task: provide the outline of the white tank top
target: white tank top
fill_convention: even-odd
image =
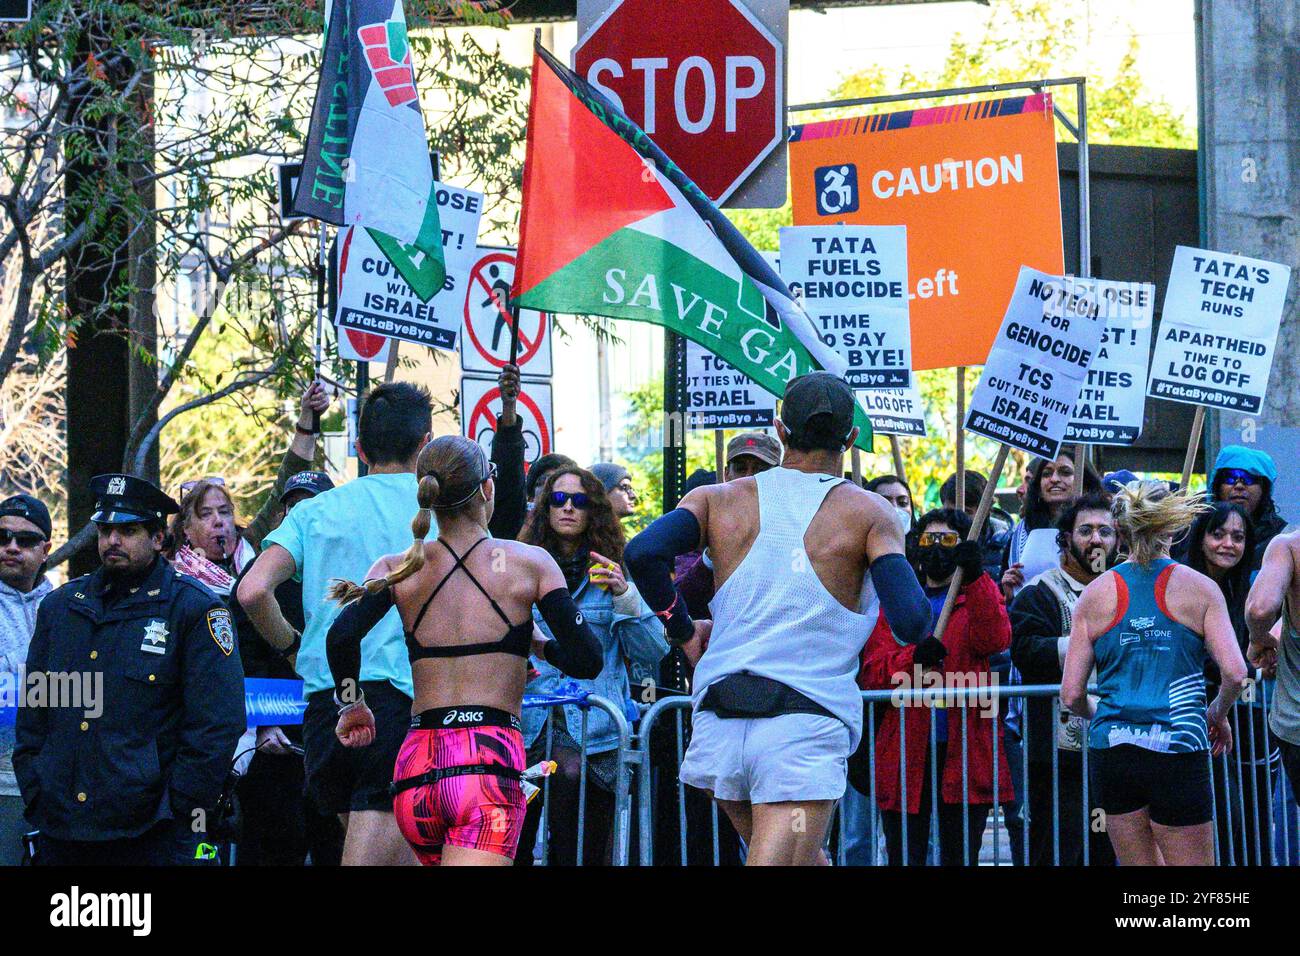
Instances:
[[[693,702],[697,707],[709,685],[731,674],[746,672],[782,682],[825,707],[849,727],[854,750],[862,734],[862,703],[856,682],[861,651],[875,626],[880,608],[872,581],[864,575],[858,613],[844,608],[819,580],[803,544],[805,534],[828,493],[844,479],[778,467],[756,475],[760,529],[749,551],[709,604],[714,617],[711,641],[694,674]]]

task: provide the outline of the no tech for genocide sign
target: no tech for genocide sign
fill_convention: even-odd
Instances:
[[[905,226],[784,226],[780,231],[781,274],[804,306],[823,340],[848,362],[847,382],[855,388],[905,388],[911,384],[911,334],[908,305],[907,239]]]
[[[1154,306],[1155,287],[1149,283],[1075,279],[1076,285],[1092,289],[1102,310],[1106,325],[1101,342],[1065,434],[1065,441],[1105,445],[1130,445],[1139,438],[1144,420],[1145,394]]]
[[[1180,246],[1176,249],[1162,314],[1162,321],[1152,362],[1148,394],[1153,397],[1256,414],[1262,409],[1291,271],[1285,264]]]
[[[1106,326],[1095,293],[1085,285],[1022,266],[1013,294],[971,403],[965,427],[969,430],[1047,459],[1055,457]]]

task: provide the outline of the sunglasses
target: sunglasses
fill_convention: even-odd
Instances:
[[[225,487],[225,482],[223,478],[219,476],[212,476],[201,479],[189,480],[181,483],[180,488],[182,497],[189,494],[200,482],[206,482],[221,487]]]
[[[1085,539],[1092,537],[1094,533],[1104,541],[1113,539],[1116,533],[1114,528],[1106,525],[1094,526],[1085,524],[1075,528],[1075,534]]]
[[[1242,469],[1228,469],[1223,472],[1222,484],[1231,485],[1235,484],[1239,482],[1247,487],[1251,487],[1259,483],[1260,478]]]
[[[16,541],[20,548],[27,549],[33,548],[46,541],[44,536],[36,532],[19,531],[15,532],[0,528],[0,547],[6,547],[12,542]]]
[[[918,542],[920,547],[926,547],[939,546],[945,548],[955,548],[962,540],[960,533],[953,531],[943,532],[923,532],[919,535]]]
[[[587,494],[583,492],[571,493],[560,491],[553,491],[550,496],[551,507],[562,508],[571,501],[574,507],[580,511],[589,508],[590,500]]]

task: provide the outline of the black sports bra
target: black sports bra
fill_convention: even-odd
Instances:
[[[463,563],[469,556],[488,536],[477,541],[463,556],[459,555],[441,538],[437,539],[455,560],[454,565],[436,586],[424,603],[417,615],[410,630],[405,632],[405,640],[410,660],[461,657],[492,653],[504,653],[526,658],[530,655],[533,629],[533,619],[513,625],[497,603]],[[430,605],[445,584],[457,570],[461,570],[487,599],[492,608],[507,626],[507,633],[499,641],[457,645],[425,646],[416,641],[414,635]]]

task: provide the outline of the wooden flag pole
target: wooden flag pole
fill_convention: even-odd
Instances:
[[[1074,468],[1074,476],[1073,493],[1075,497],[1082,497],[1084,490],[1084,477],[1086,466],[1086,447],[1081,443],[1077,443],[1075,447],[1073,460]]]
[[[394,380],[398,367],[400,339],[390,339],[389,351],[385,369],[384,378],[385,383],[390,383]]]
[[[957,367],[957,386],[956,455],[956,472],[955,503],[957,511],[964,511],[966,506],[965,485],[965,452],[964,421],[966,413],[965,378],[966,367]]]
[[[510,365],[517,365],[519,346],[519,307],[512,297],[510,301],[511,332],[510,349]]]
[[[316,266],[316,275],[317,313],[313,348],[314,352],[314,381],[320,382],[323,356],[323,330],[327,301],[327,270],[328,256],[327,227],[325,223],[321,222],[318,229],[318,256]],[[312,427],[315,432],[320,433],[320,413],[312,412]]]
[[[903,456],[901,450],[901,444],[897,435],[889,435],[889,440],[894,469],[895,476],[901,480],[906,481]]]
[[[715,483],[722,483],[726,480],[724,476],[725,470],[725,434],[723,429],[714,429],[715,450]]]
[[[861,451],[855,444],[850,451],[851,472],[854,483],[860,487],[862,486],[862,468]]]
[[[1195,410],[1190,439],[1181,474],[1181,488],[1185,490],[1188,488],[1203,430],[1205,415],[1205,406],[1198,405]]]
[[[977,541],[985,521],[991,509],[998,481],[1009,452],[1009,446],[1000,444],[968,535],[967,541]],[[934,637],[941,639],[951,616],[956,597],[962,584],[962,572],[959,568],[953,576],[934,631]],[[959,491],[963,480],[959,478],[958,485]]]

